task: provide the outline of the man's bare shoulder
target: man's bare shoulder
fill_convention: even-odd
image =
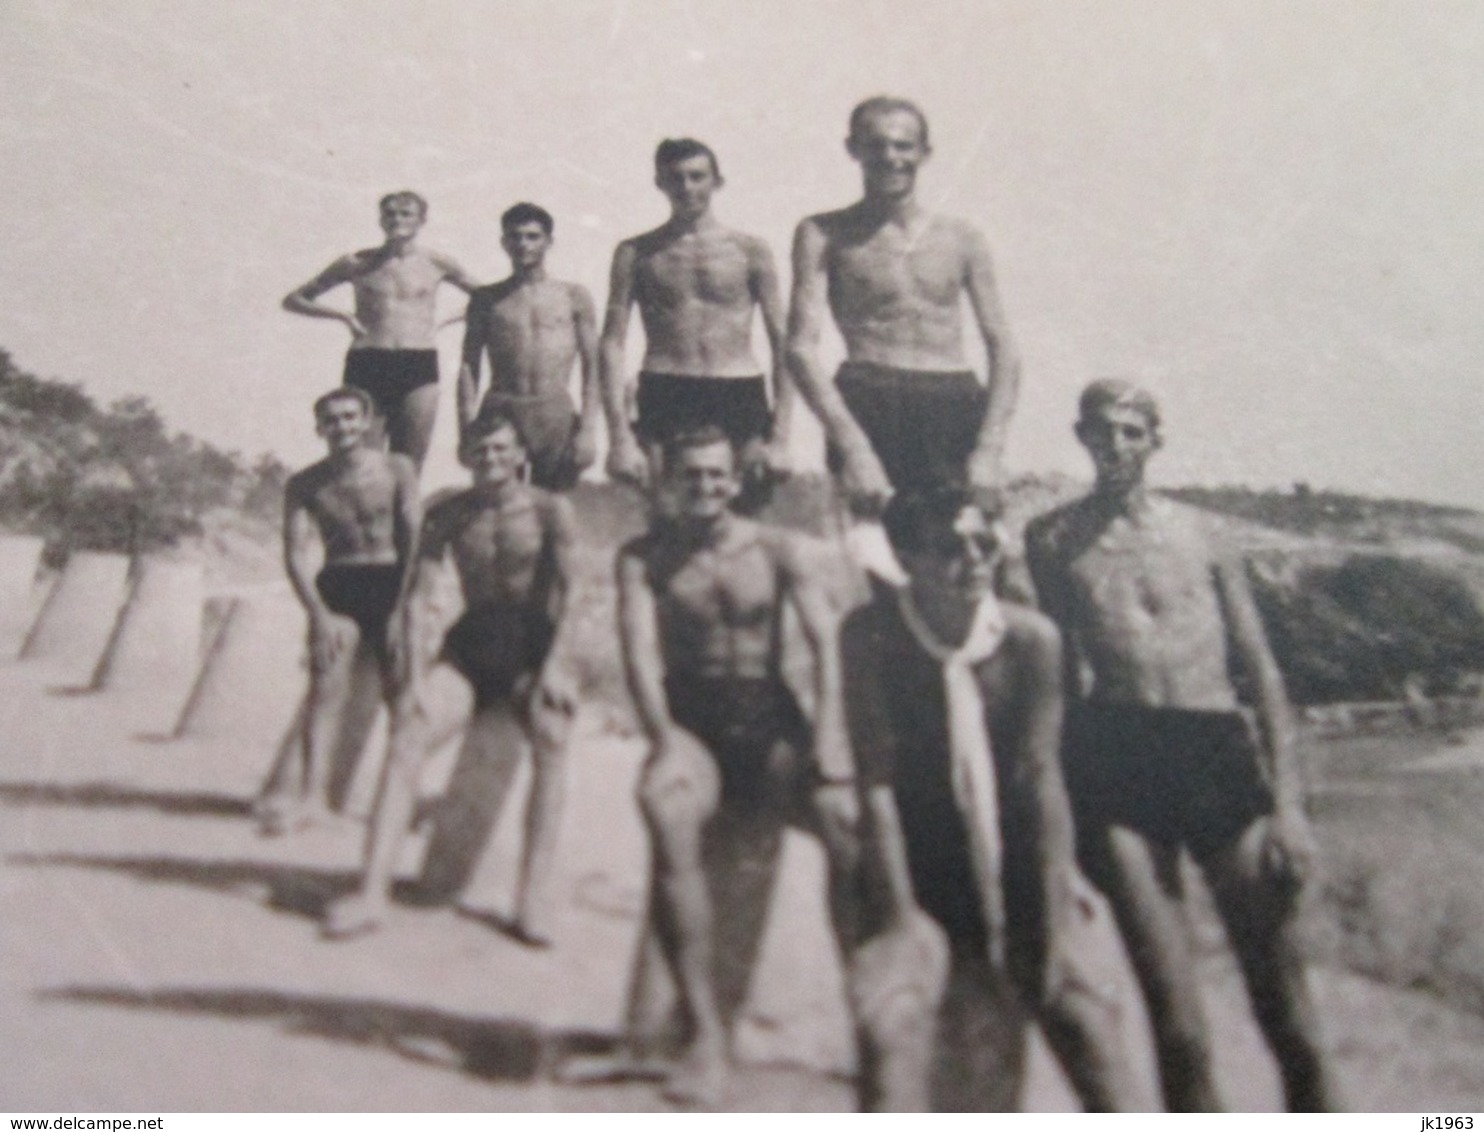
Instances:
[[[663,225],[647,231],[631,236],[620,242],[615,250],[615,259],[626,257],[631,260],[642,260],[662,251],[674,242],[674,236],[668,226]]]
[[[1162,541],[1176,546],[1189,553],[1203,555],[1214,560],[1223,544],[1230,541],[1213,515],[1198,508],[1161,496],[1155,496],[1150,499],[1149,522],[1158,532]]]
[[[1062,639],[1058,627],[1048,616],[1027,606],[1006,601],[1001,603],[1006,627],[1006,641],[1023,659],[1041,662],[1059,661]]]
[[[555,282],[563,289],[574,311],[591,310],[593,306],[592,296],[588,289],[582,284],[574,281],[561,280]]]
[[[330,465],[328,459],[323,459],[302,469],[290,476],[285,487],[285,500],[302,501],[309,499],[330,477]]]
[[[515,291],[517,284],[513,277],[474,288],[469,294],[470,309],[490,310],[497,306]]]
[[[448,489],[432,494],[424,503],[425,527],[446,527],[461,520],[467,511],[474,492],[470,489]]]
[[[1025,543],[1028,556],[1043,560],[1062,558],[1089,528],[1092,521],[1090,497],[1083,497],[1037,516],[1028,522],[1025,529]]]
[[[531,503],[541,518],[543,525],[547,530],[569,536],[575,524],[575,512],[571,502],[563,496],[539,487],[531,486],[526,489]]]
[[[445,275],[463,275],[463,269],[461,265],[455,258],[448,254],[434,249],[422,249],[425,258]]]

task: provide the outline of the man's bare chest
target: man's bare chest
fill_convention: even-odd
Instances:
[[[395,502],[395,482],[392,476],[383,469],[370,469],[350,474],[325,484],[312,494],[310,501],[311,511],[321,523],[333,526],[350,525],[364,526],[384,518],[392,512]]]
[[[502,300],[491,309],[491,326],[495,337],[505,341],[524,340],[531,337],[547,338],[559,334],[573,335],[573,321],[571,304],[565,293],[547,292],[513,295]]]
[[[1108,533],[1082,553],[1069,570],[1072,594],[1093,623],[1123,623],[1133,620],[1155,622],[1182,622],[1192,616],[1206,617],[1216,603],[1210,563],[1177,538],[1164,538],[1151,531],[1136,537]]]
[[[742,249],[732,242],[708,242],[670,248],[642,259],[636,268],[636,284],[641,298],[668,304],[686,299],[729,305],[750,301],[748,258]]]
[[[896,303],[924,303],[955,307],[963,287],[963,271],[959,252],[935,234],[914,238],[899,230],[885,229],[862,243],[837,246],[829,260],[829,277],[832,294],[851,302],[878,306]]]
[[[432,297],[443,276],[442,272],[429,260],[420,258],[385,262],[368,268],[353,279],[357,294],[365,298],[383,301],[405,301]]]
[[[717,627],[736,628],[769,625],[775,617],[779,603],[778,584],[772,565],[761,551],[752,550],[719,558],[711,552],[704,552],[680,568],[669,580],[662,598],[662,606],[669,619]]]

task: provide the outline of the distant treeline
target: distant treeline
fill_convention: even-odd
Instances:
[[[15,365],[8,353],[0,349],[0,526],[46,538],[48,559],[56,562],[75,548],[132,553],[163,548],[200,533],[202,516],[221,507],[267,519],[278,512],[288,469],[273,456],[263,455],[255,463],[179,432],[171,433],[147,398],[126,398],[102,409],[78,385],[38,378]]]
[[[1161,493],[1185,503],[1282,530],[1309,536],[1334,536],[1353,541],[1385,541],[1398,537],[1426,537],[1446,542],[1473,553],[1484,553],[1484,527],[1477,512],[1464,508],[1433,504],[1415,500],[1373,498],[1327,490],[1314,490],[1300,482],[1291,491],[1259,490],[1236,486],[1163,488]]]

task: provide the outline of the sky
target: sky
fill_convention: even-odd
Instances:
[[[854,200],[860,180],[841,143],[852,104],[885,92],[916,99],[930,118],[935,153],[918,178],[923,203],[977,223],[992,245],[1001,296],[1025,372],[1007,460],[1012,470],[1086,473],[1069,426],[1080,387],[1099,376],[1143,381],[1164,403],[1167,446],[1151,472],[1160,484],[1310,485],[1484,507],[1484,387],[1475,374],[1484,346],[1484,12],[1479,3],[1058,0],[1054,3],[928,0],[243,0],[239,2],[3,0],[0,20],[0,343],[25,370],[81,384],[100,401],[144,394],[178,427],[248,456],[268,450],[297,465],[319,454],[308,405],[338,380],[347,336],[339,325],[284,314],[278,300],[343,252],[379,243],[375,201],[389,189],[417,188],[433,205],[423,239],[488,281],[505,275],[497,215],[519,198],[542,202],[558,219],[551,271],[586,284],[601,305],[614,243],[665,219],[649,161],[662,136],[696,135],[716,148],[728,183],[714,202],[723,222],[767,238],[782,264],[798,218]],[[453,481],[451,391],[460,331],[441,333],[446,397],[428,484]],[[818,429],[803,429],[796,443],[800,465],[818,466]],[[445,288],[442,313],[460,314],[462,294]],[[629,370],[637,369],[643,336],[635,321]]]

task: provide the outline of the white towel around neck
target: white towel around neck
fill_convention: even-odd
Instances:
[[[907,586],[897,590],[902,619],[915,640],[942,667],[947,711],[951,776],[954,796],[968,832],[969,846],[989,938],[989,960],[996,969],[1003,968],[1005,947],[1005,909],[1002,882],[1003,848],[997,785],[983,699],[974,667],[996,653],[1007,630],[1004,613],[994,593],[987,594],[975,611],[967,637],[956,650],[938,640],[913,603]]]

